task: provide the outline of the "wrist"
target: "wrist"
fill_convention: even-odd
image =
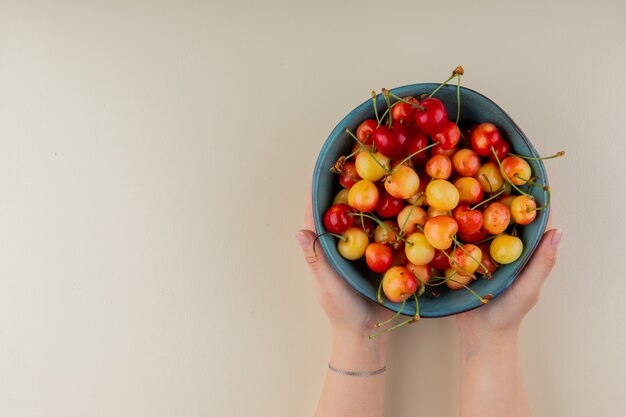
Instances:
[[[484,332],[476,332],[460,331],[460,343],[461,351],[465,353],[477,353],[482,352],[495,353],[499,351],[511,351],[517,349],[518,341],[518,327],[510,329]]]
[[[340,329],[333,329],[333,342],[330,363],[334,366],[338,368],[355,371],[370,371],[382,368],[386,364],[387,350],[387,334],[373,339],[368,338],[369,333],[362,331],[353,331],[355,330],[344,331]]]

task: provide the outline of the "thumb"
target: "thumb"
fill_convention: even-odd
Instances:
[[[317,269],[321,264],[325,263],[325,259],[322,253],[314,249],[314,245],[317,237],[316,233],[306,229],[303,229],[298,231],[295,237],[299,244],[303,252],[306,261],[312,269]]]
[[[552,229],[544,234],[540,244],[531,259],[529,263],[524,269],[520,277],[516,280],[514,285],[518,287],[522,292],[528,295],[533,295],[538,299],[541,288],[556,263],[557,257],[557,249],[562,237],[562,231],[558,229]]]

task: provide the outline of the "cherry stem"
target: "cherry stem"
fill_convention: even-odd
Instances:
[[[495,238],[500,235],[494,235],[482,240],[476,243],[476,245],[480,245],[479,244],[487,242]]]
[[[393,120],[391,114],[391,106],[389,98],[389,91],[384,88],[383,87],[382,92],[382,93],[387,105],[387,108],[386,113],[388,113],[387,117],[388,119],[388,128],[391,129],[392,127],[392,122]]]
[[[436,88],[428,97],[429,98],[433,97],[439,90],[457,75],[453,73],[450,77]]]
[[[551,191],[549,186],[546,186],[542,184],[535,182],[533,178],[532,178],[528,180],[528,184],[538,187],[547,192],[548,196],[548,198],[546,204],[542,207],[531,209],[529,210],[532,211],[539,211],[544,210],[549,207],[549,206],[551,202]]]
[[[459,265],[458,264],[450,255],[445,252],[445,250],[442,250],[442,251],[448,259],[451,266],[456,265],[458,268],[463,269],[463,273],[464,271],[467,275],[473,277],[471,278],[475,278],[475,275],[467,271]],[[455,249],[457,245],[457,242],[455,239]]]
[[[372,101],[376,119],[378,123],[379,127],[381,118],[380,120],[378,113],[376,101],[377,97],[377,95],[375,91],[372,91],[371,93],[372,97]]]
[[[453,236],[452,238],[457,245],[458,248],[460,249],[473,260],[479,264],[486,272],[487,270],[486,276],[491,276],[484,264],[480,261],[479,261],[467,251],[463,248],[459,241]],[[470,275],[474,277],[474,274],[468,274]]]
[[[472,207],[470,207],[470,210],[473,210],[485,203],[491,200],[492,200],[500,195],[506,191],[503,189],[497,193],[489,198],[479,203]]]
[[[390,173],[391,174],[395,173],[399,166],[403,165],[403,164],[414,156],[426,150],[439,144],[439,142],[434,142],[434,143],[427,146],[411,154],[404,159],[393,168]]]
[[[381,278],[381,280],[378,287],[377,298],[378,302],[382,305],[384,305],[384,302],[381,293],[383,284],[383,280]]]
[[[316,236],[313,242],[312,246],[312,250],[315,257],[317,258],[316,244],[319,239],[324,236],[329,235],[336,237],[342,240],[348,240],[348,238],[344,236],[329,232],[325,232]]]
[[[481,296],[473,290],[466,285],[458,281],[451,278],[450,277],[450,281],[454,282],[462,286],[471,293],[477,298],[478,298],[482,305],[483,304],[487,304],[491,298],[492,297],[483,297]]]
[[[418,105],[400,97],[391,92],[389,92],[390,95],[398,101],[392,105],[392,107],[400,102],[402,102],[410,105],[415,108],[417,108],[421,110],[425,110],[426,108],[423,106]]]
[[[461,75],[458,75],[457,80],[457,111],[456,122],[454,122],[458,125],[459,120],[460,116],[460,91],[461,79]]]
[[[417,203],[419,200],[419,198],[418,197],[412,205],[401,227],[400,232],[400,236],[403,236],[404,232],[404,229],[409,219],[412,212],[417,204]]]
[[[415,300],[415,306],[416,310],[415,314],[410,322],[411,323],[417,322],[420,318],[419,297],[424,293],[425,289],[422,285],[417,294],[414,293],[413,296]]]
[[[386,109],[384,113],[382,114],[381,119],[378,123],[378,126],[376,127],[380,127],[380,126],[385,117],[387,117],[387,116],[391,109],[392,108],[396,105],[400,103],[398,102],[394,102],[396,103],[391,104],[390,108]]]
[[[545,160],[557,158],[565,155],[565,151],[560,151],[555,154],[547,157],[531,157],[515,154],[510,153],[507,155],[511,156],[515,156],[523,159],[530,160]]]
[[[356,149],[355,151],[346,156],[345,155],[346,160],[352,157],[360,152],[360,149]]]
[[[373,220],[379,225],[385,229],[392,233],[399,239],[403,241],[407,245],[411,246],[414,244],[410,242],[409,242],[397,233],[387,225],[379,219],[372,215],[367,214],[365,213],[360,212],[356,213],[348,213],[348,215],[353,216],[357,216],[371,218],[369,219]]]
[[[391,327],[376,333],[372,334],[367,337],[370,339],[372,339],[390,331],[394,330],[403,326],[407,324],[414,323],[414,317],[411,318],[406,320],[402,322]]]
[[[501,162],[494,147],[492,146],[491,145],[491,150],[494,156],[499,167],[501,172],[506,180],[510,183],[512,187],[516,189],[520,194],[533,198],[531,195],[523,191],[513,183],[506,173],[502,166]]]
[[[383,166],[369,149],[361,142],[359,140],[349,129],[345,129],[345,130],[353,139],[357,141],[362,150],[365,150],[385,172],[388,172],[388,167]]]
[[[385,321],[376,323],[373,327],[378,328],[385,325],[390,323],[398,317],[404,309],[406,301],[406,297],[402,293],[403,300],[400,309],[389,319]]]

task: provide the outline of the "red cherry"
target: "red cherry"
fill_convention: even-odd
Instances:
[[[353,213],[353,209],[346,204],[340,203],[332,206],[326,213],[324,217],[324,226],[328,232],[340,234],[344,232],[353,225],[354,217],[348,213]]]
[[[483,214],[478,210],[470,210],[469,205],[458,205],[453,211],[453,218],[457,221],[458,225],[458,231],[461,233],[468,234],[470,235],[479,232],[482,227],[483,223]]]
[[[399,147],[397,138],[395,132],[390,129],[384,124],[376,129],[373,133],[374,141],[376,148],[380,153],[389,158],[393,159],[399,157],[401,154],[401,150]]]
[[[374,236],[375,231],[375,227],[373,222],[371,219],[361,216],[357,216],[355,220],[354,221],[353,226],[357,228],[362,230],[370,237]]]
[[[394,124],[391,130],[395,135],[397,150],[397,157],[403,156],[407,153],[409,146],[409,132],[407,128],[400,124]]]
[[[474,128],[471,135],[471,143],[472,147],[477,154],[481,156],[488,156],[491,152],[491,147],[497,145],[502,139],[501,135],[496,126],[491,123],[481,123]]]
[[[506,158],[510,151],[510,146],[509,142],[503,139],[500,142],[495,145],[493,145],[499,160],[502,161]],[[495,157],[491,151],[488,156],[491,161],[496,162],[497,162]]]
[[[454,147],[450,149],[443,149],[440,144],[436,145],[431,148],[431,152],[432,156],[439,155],[448,156],[446,157],[450,158],[457,152],[457,148],[455,147]]]
[[[358,182],[361,178],[356,171],[355,163],[348,160],[343,166],[343,171],[339,178],[339,183],[345,188],[350,188],[357,182]]]
[[[379,200],[376,208],[376,212],[382,217],[388,218],[397,216],[404,206],[404,201],[400,199],[394,197],[389,194],[384,188],[385,187],[380,187],[379,195]]]
[[[359,141],[364,144],[370,145],[373,141],[373,132],[378,126],[377,120],[369,119],[361,123],[357,129],[356,135]]]
[[[444,105],[440,100],[433,98],[426,98],[420,102],[420,106],[425,107],[424,111],[416,108],[415,115],[415,123],[424,133],[431,134],[439,130],[448,119],[448,115]]]
[[[483,229],[481,229],[476,233],[472,234],[468,234],[462,233],[461,232],[457,233],[457,238],[462,241],[468,243],[477,243],[490,237],[490,234]]]
[[[430,263],[431,267],[442,271],[450,267],[449,260],[449,259],[442,250],[436,249],[435,251],[435,255],[433,259]],[[447,250],[444,252],[449,253],[450,251],[451,250]]]
[[[480,264],[476,271],[476,272],[480,274],[485,275],[490,279],[491,278],[491,274],[497,270],[498,266],[493,260],[490,255],[489,244],[488,242],[484,242],[477,246],[482,252],[481,266]]]
[[[428,145],[428,136],[413,125],[408,129],[409,135],[409,143],[407,153],[412,154],[424,148]],[[429,148],[411,157],[411,160],[414,166],[414,167],[418,168],[424,166],[431,156]]]
[[[384,273],[392,266],[393,258],[393,251],[389,246],[376,242],[372,242],[366,247],[365,254],[366,263],[371,270],[378,273]]]
[[[404,125],[409,124],[414,122],[414,116],[416,108],[407,103],[400,101],[392,107],[391,113],[392,119],[394,123],[400,123]],[[405,100],[413,103],[419,106],[419,101],[413,97],[406,97]]]
[[[454,148],[458,143],[461,137],[461,133],[459,128],[456,123],[450,121],[446,121],[443,125],[437,132],[432,135],[433,142],[439,142],[439,146],[444,150],[448,150]]]

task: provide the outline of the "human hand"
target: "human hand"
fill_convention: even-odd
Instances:
[[[462,337],[471,343],[480,342],[490,343],[501,338],[515,338],[522,320],[525,316],[539,300],[543,284],[550,273],[556,262],[558,246],[563,233],[555,228],[544,233],[540,244],[527,265],[513,283],[509,289],[488,304],[474,310],[457,315],[457,324]]]
[[[373,331],[375,323],[386,320],[392,316],[392,312],[364,298],[343,281],[329,264],[322,251],[317,250],[317,256],[313,251],[313,243],[316,237],[311,202],[310,198],[306,208],[304,221],[306,229],[301,230],[295,235],[301,247],[314,277],[314,282],[318,300],[327,315],[334,333],[345,335],[353,335],[357,338],[366,338]]]

